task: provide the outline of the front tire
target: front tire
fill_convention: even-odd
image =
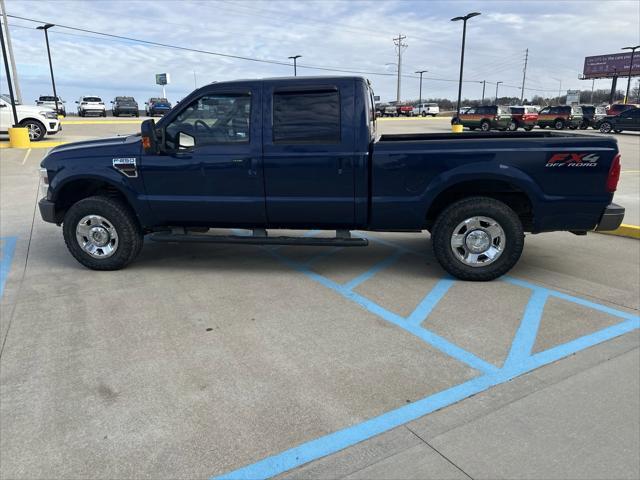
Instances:
[[[32,119],[28,119],[21,122],[20,126],[28,129],[29,140],[34,142],[42,140],[46,134],[46,129],[44,125],[40,122],[36,120]]]
[[[83,199],[71,206],[64,216],[63,225],[63,234],[67,247],[74,258],[85,267],[95,270],[116,270],[126,267],[139,253],[143,244],[143,236],[142,231],[134,215],[125,204],[117,200],[101,196],[94,196]]]
[[[483,121],[482,121],[480,125],[480,129],[484,132],[488,132],[491,130],[491,126],[489,121],[485,120]]]
[[[489,281],[499,277],[509,271],[519,261],[524,245],[524,233],[520,219],[512,209],[504,203],[489,197],[470,197],[454,203],[445,209],[437,218],[431,232],[432,247],[436,258],[442,267],[450,274],[462,280],[477,281]]]
[[[612,124],[609,122],[604,122],[600,124],[599,131],[602,133],[610,133],[612,130]]]

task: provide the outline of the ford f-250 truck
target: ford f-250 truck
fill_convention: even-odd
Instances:
[[[350,230],[420,232],[428,229],[437,261],[452,275],[467,280],[491,280],[507,272],[520,258],[526,232],[612,230],[620,225],[625,209],[611,203],[621,168],[615,138],[543,132],[377,135],[372,90],[367,80],[357,77],[298,77],[213,83],[191,93],[156,124],[152,119],[141,123],[141,134],[68,144],[54,148],[41,163],[41,177],[47,192],[38,204],[43,220],[61,225],[68,250],[81,264],[96,270],[116,270],[128,265],[140,252],[145,234],[160,242],[229,242],[233,243],[364,246],[368,240],[351,236]],[[267,229],[313,229],[336,230],[335,238],[268,236]],[[209,229],[218,227],[252,229],[252,236],[210,234]]]

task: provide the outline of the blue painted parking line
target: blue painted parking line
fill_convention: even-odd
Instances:
[[[405,252],[398,250],[390,256],[373,266],[372,268],[348,282],[344,286],[345,289],[351,290],[355,288],[360,284],[365,282],[384,269],[390,266],[396,262]]]
[[[341,450],[457,402],[535,369],[573,354],[581,350],[640,328],[640,316],[616,309],[515,278],[505,276],[502,281],[531,290],[531,295],[507,357],[502,368],[495,367],[482,359],[428,330],[421,325],[456,281],[449,278],[441,279],[426,295],[410,315],[406,318],[392,312],[373,301],[353,291],[353,287],[371,278],[394,262],[380,262],[371,269],[345,284],[341,285],[313,271],[305,264],[296,262],[274,250],[267,250],[274,257],[313,280],[339,294],[383,319],[411,333],[441,351],[481,372],[480,376],[412,403],[393,410],[371,419],[310,441],[237,470],[221,475],[215,479],[266,479]],[[555,297],[621,318],[620,323],[535,354],[531,353],[535,342],[546,302],[549,297]],[[383,239],[380,243],[397,248],[393,256],[396,260],[400,254],[415,253],[408,249],[397,246]],[[376,237],[362,235],[373,241],[379,241]]]
[[[0,237],[0,246],[1,252],[0,259],[0,299],[4,292],[5,284],[10,272],[13,258],[17,241],[17,237]]]

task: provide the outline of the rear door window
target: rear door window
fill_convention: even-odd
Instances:
[[[275,91],[273,98],[273,142],[281,144],[316,144],[339,143],[341,139],[340,112],[340,97],[338,89],[332,87],[325,89],[317,89],[306,91]]]

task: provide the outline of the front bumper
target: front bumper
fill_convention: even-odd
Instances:
[[[50,223],[56,223],[56,217],[55,204],[46,198],[42,198],[38,204],[41,216],[44,221]]]
[[[595,230],[598,231],[607,231],[616,230],[621,224],[623,220],[625,212],[625,208],[621,206],[614,203],[612,203],[606,207]]]

